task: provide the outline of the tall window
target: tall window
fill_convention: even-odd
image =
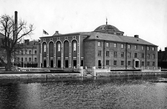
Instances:
[[[137,49],[137,45],[135,45],[135,49]]]
[[[106,51],[106,57],[109,57],[109,51]]]
[[[148,50],[151,48],[147,47],[147,51]]]
[[[74,42],[73,45],[73,51],[76,51],[77,46],[76,48],[76,42]]]
[[[114,56],[116,59],[117,55],[117,52],[115,50],[114,52]]]
[[[35,54],[37,54],[37,51],[35,49]]]
[[[109,65],[109,60],[106,60],[106,65]]]
[[[62,50],[61,49],[61,46],[59,42],[58,44],[58,51]]]
[[[101,54],[101,50],[98,51],[98,55],[100,58]]]
[[[144,66],[144,61],[142,61],[142,66]]]
[[[31,60],[31,58],[29,58],[29,63]]]
[[[140,54],[143,56],[140,57],[144,58],[144,53]]]
[[[141,46],[141,49],[144,50],[144,48],[145,47]]]
[[[152,51],[156,50],[154,49],[156,48],[152,47]]]
[[[117,46],[117,44],[115,42],[114,45],[115,49]]]
[[[125,45],[121,44],[121,48],[124,48],[124,46]]]
[[[124,58],[124,52],[121,52],[121,57]]]
[[[137,58],[137,53],[136,54],[135,52],[134,57]]]
[[[109,43],[106,43],[106,47],[109,47]]]
[[[150,59],[150,54],[149,55],[148,53],[147,58]]]
[[[153,54],[153,59],[155,59],[155,54]]]
[[[101,45],[101,43],[99,41],[98,44],[99,48]]]
[[[44,44],[44,52],[46,52],[46,44]]]
[[[131,58],[131,54],[132,53],[128,52],[128,58]]]
[[[121,61],[121,65],[124,65],[124,61]]]
[[[114,61],[114,65],[117,65],[117,61],[115,59]]]
[[[132,48],[130,47],[132,46],[128,44],[127,47],[128,45],[128,49]]]
[[[29,54],[31,54],[31,50],[29,50]]]
[[[27,61],[27,58],[25,58],[25,61]]]
[[[131,65],[131,61],[128,61],[128,65],[130,66]]]

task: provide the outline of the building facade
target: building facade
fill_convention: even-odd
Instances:
[[[158,53],[158,67],[165,68],[167,68],[167,48],[166,46],[164,51],[159,50]]]
[[[20,48],[22,49],[18,49],[17,53],[16,51],[14,58],[15,56],[14,63],[15,65],[21,67],[38,67],[38,58],[39,60],[38,56],[39,58],[38,53],[39,55],[38,51],[39,53],[38,47],[38,43],[39,45],[38,41],[29,41],[28,39],[23,41],[25,42],[19,46],[21,46]]]
[[[52,36],[41,37],[40,40],[40,59],[39,61],[40,67],[69,68],[78,68],[82,66],[85,68],[90,68],[94,67],[99,68],[107,68],[109,67],[115,69],[115,68],[122,69],[139,69],[142,67],[157,67],[157,58],[158,60],[157,51],[157,46],[138,37],[140,36],[136,35],[132,36],[134,37],[128,36],[123,36],[124,32],[118,30],[115,26],[109,25],[106,22],[106,25],[102,25],[96,28],[94,31],[90,32],[82,32],[66,34],[59,34],[57,33]]]

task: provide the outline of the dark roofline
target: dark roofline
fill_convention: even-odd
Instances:
[[[111,41],[113,40],[109,41],[111,40],[99,39],[88,39],[88,38],[84,40],[86,41],[105,41],[119,43],[132,44],[137,45],[135,44],[139,45],[150,46],[159,47],[157,45],[151,44],[147,44],[137,43],[133,43],[122,41]]]

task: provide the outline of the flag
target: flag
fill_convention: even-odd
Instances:
[[[43,30],[43,34],[50,35],[44,30]]]

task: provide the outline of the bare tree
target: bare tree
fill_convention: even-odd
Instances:
[[[14,54],[19,47],[20,46],[18,46],[20,42],[22,37],[29,35],[31,35],[34,29],[33,30],[33,25],[31,25],[27,26],[27,23],[25,21],[21,20],[20,20],[17,25],[16,23],[18,22],[15,22],[14,18],[7,15],[2,15],[0,18],[0,30],[1,32],[4,36],[4,38],[1,38],[2,42],[0,45],[0,56],[1,54],[0,58],[1,64],[2,62],[5,66],[5,70],[7,71],[11,71],[12,65],[12,59]],[[5,60],[6,58],[6,62]]]

